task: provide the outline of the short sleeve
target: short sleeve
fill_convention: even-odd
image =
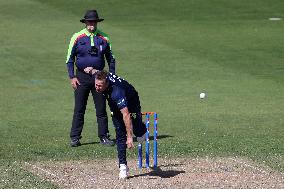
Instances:
[[[115,101],[118,108],[118,109],[122,109],[126,107],[127,107],[127,101],[125,93],[125,91],[117,87],[115,88],[114,88],[111,96],[112,100],[114,100]]]

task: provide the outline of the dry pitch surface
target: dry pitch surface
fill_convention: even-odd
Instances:
[[[26,162],[24,168],[43,179],[57,184],[62,188],[140,188],[138,189],[146,188],[270,188],[284,188],[284,174],[259,165],[251,161],[239,158],[199,158],[195,159],[159,159],[159,168],[155,170],[143,168],[142,170],[137,169],[136,161],[132,160],[128,162],[130,169],[130,177],[126,180],[118,180],[118,169],[116,160],[94,160],[90,161],[46,162]]]

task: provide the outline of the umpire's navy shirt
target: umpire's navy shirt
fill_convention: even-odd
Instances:
[[[74,34],[71,39],[69,46],[66,63],[67,64],[69,77],[71,78],[75,77],[74,70],[74,64],[76,64],[77,69],[82,70],[87,67],[92,67],[98,70],[103,70],[105,66],[105,57],[107,61],[109,66],[109,72],[115,73],[115,59],[111,48],[111,44],[109,40],[109,36],[101,31],[97,29],[94,33],[90,33],[86,28],[79,32]],[[93,46],[97,49],[97,54],[93,56],[90,52]]]
[[[110,107],[110,109],[114,114],[115,115],[121,115],[120,110],[126,107],[128,108],[129,112],[133,113],[140,112],[141,108],[138,93],[132,85],[130,84],[125,80],[111,73],[109,73],[107,80],[109,81],[109,85],[105,92],[104,93],[107,97],[108,102]]]

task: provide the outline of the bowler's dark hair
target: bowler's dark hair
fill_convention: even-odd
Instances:
[[[99,80],[103,80],[106,79],[107,81],[108,72],[104,70],[100,70],[102,71],[98,71],[95,75],[95,79]]]

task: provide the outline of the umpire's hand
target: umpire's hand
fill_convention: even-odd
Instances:
[[[78,85],[80,85],[80,84],[79,80],[75,77],[71,79],[70,78],[71,86],[72,86],[74,90],[76,90]]]

